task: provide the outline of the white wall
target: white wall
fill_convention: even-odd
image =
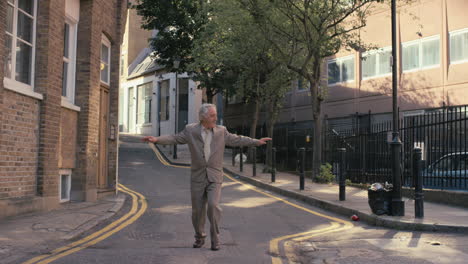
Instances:
[[[176,85],[175,78],[175,73],[167,73],[155,76],[153,75],[143,76],[121,84],[121,89],[123,89],[124,98],[123,109],[118,111],[123,111],[123,123],[124,131],[133,134],[153,135],[157,137],[159,128],[158,127],[158,82],[170,79],[169,120],[160,122],[160,126],[161,135],[173,134],[175,131],[175,122],[174,118],[175,110],[175,89]],[[151,120],[151,124],[134,124],[135,129],[129,130],[128,118],[130,114],[134,115],[136,120],[137,103],[135,99],[135,108],[133,112],[128,114],[128,98],[131,96],[137,99],[137,87],[148,82],[152,82],[153,92],[152,90]],[[198,111],[201,105],[202,99],[202,91],[195,88],[198,86],[194,81],[189,80],[189,110],[188,123],[198,123]],[[128,92],[130,87],[134,87],[134,94],[129,96]],[[187,78],[188,74],[178,74],[178,78]]]

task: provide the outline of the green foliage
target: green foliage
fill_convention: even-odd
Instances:
[[[335,180],[335,176],[332,172],[332,168],[331,164],[327,163],[326,163],[320,166],[320,172],[318,176],[314,177],[314,181],[318,183],[331,183]]]
[[[139,0],[131,7],[136,9],[138,14],[142,17],[142,28],[149,30],[157,30],[158,34],[150,40],[152,47],[156,54],[155,58],[156,62],[168,68],[173,70],[173,64],[175,59],[180,59],[180,65],[178,69],[179,72],[184,72],[187,64],[191,62],[191,53],[195,40],[199,38],[204,29],[204,27],[208,20],[206,5],[207,0]]]

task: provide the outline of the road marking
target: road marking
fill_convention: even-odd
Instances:
[[[351,222],[327,215],[314,211],[276,196],[265,191],[260,190],[252,185],[249,185],[238,180],[224,173],[223,173],[225,177],[246,187],[254,191],[277,200],[301,210],[317,216],[325,218],[335,222],[330,222],[330,226],[328,227],[311,231],[288,235],[276,238],[270,241],[270,250],[272,260],[272,264],[283,264],[281,257],[280,259],[279,245],[283,240],[292,239],[295,241],[301,241],[320,235],[333,232],[342,231],[354,227],[354,226]],[[161,152],[152,143],[148,143],[162,164],[167,166],[181,168],[190,168],[190,166],[185,166],[173,165],[167,162],[162,156]],[[284,251],[285,249],[286,258],[289,262],[293,255],[291,247],[285,244]]]
[[[94,233],[89,235],[84,238],[60,248],[54,250],[49,254],[41,255],[23,263],[24,264],[46,264],[81,250],[98,243],[99,242],[116,233],[137,220],[147,209],[147,203],[145,197],[139,193],[130,189],[122,184],[118,185],[119,190],[126,193],[132,197],[132,206],[130,211],[115,222],[113,222],[102,229]],[[140,208],[138,211],[138,203],[142,203]]]

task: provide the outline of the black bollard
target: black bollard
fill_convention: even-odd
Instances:
[[[345,172],[346,174],[345,165],[345,157],[346,149],[344,148],[338,148],[337,150],[339,154],[340,161],[339,166],[339,173],[338,177],[339,183],[339,200],[341,201],[345,201],[346,199],[346,177]]]
[[[272,150],[272,154],[271,152],[272,157],[271,168],[271,182],[275,182],[276,172],[276,148],[273,147]]]
[[[305,172],[305,148],[300,148],[299,151],[299,156],[300,160],[299,164],[300,168],[300,190],[304,190]]]
[[[253,172],[253,177],[257,176],[256,175],[256,147],[253,147],[252,152],[252,160],[253,164],[252,168],[253,170],[252,174]]]
[[[235,166],[235,161],[236,149],[234,146],[232,149],[232,166]]]
[[[422,163],[422,153],[421,148],[415,148],[413,152],[413,174],[415,185],[415,217],[419,218],[423,218],[424,216],[424,205],[423,200],[424,196],[423,191],[422,185],[423,186]]]
[[[240,172],[243,172],[243,157],[242,159],[243,155],[243,147],[238,148],[240,149],[239,153],[240,157],[240,162],[239,160],[240,166]]]

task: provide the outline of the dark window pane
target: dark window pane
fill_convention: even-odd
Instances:
[[[16,80],[30,85],[31,83],[31,69],[32,51],[32,47],[20,41],[18,41],[16,51]]]
[[[24,11],[31,15],[33,15],[33,7],[34,5],[33,0],[18,0],[18,7]]]
[[[14,8],[12,6],[8,5],[7,6],[7,32],[12,33],[13,33],[13,18]]]
[[[17,36],[23,40],[32,43],[32,42],[33,20],[22,12],[18,12],[18,21]]]
[[[67,90],[68,72],[68,64],[69,63],[65,62],[63,64],[63,71],[62,88],[62,96],[66,97],[67,95]]]
[[[69,38],[70,28],[69,24],[65,23],[64,30],[64,56],[65,58],[69,58]]]
[[[107,64],[109,64],[109,49],[106,45],[102,44],[101,49],[101,60]]]
[[[339,82],[340,77],[339,66],[336,62],[333,62],[328,64],[328,84],[333,84]]]
[[[101,63],[102,70],[101,71],[101,81],[106,82],[104,83],[109,83],[109,78],[108,65],[104,64]]]
[[[12,38],[8,35],[6,35],[5,43],[6,49],[6,57],[4,67],[5,77],[11,78],[12,66]]]

